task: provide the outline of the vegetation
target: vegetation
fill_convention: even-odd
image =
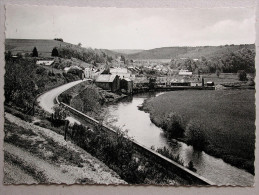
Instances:
[[[58,57],[59,56],[58,51],[56,47],[54,47],[52,51],[52,52],[51,56],[56,57]]]
[[[35,46],[32,52],[32,57],[38,57],[38,52],[36,47]]]
[[[235,52],[236,51],[245,48],[252,50],[256,49],[254,44],[248,44],[250,45],[245,44],[247,45],[236,45],[214,46],[208,46],[186,47],[165,47],[152,49],[148,50],[140,51],[137,53],[127,55],[127,58],[132,59],[178,59],[182,58],[199,59],[203,57],[207,58],[208,59],[214,57],[219,57],[227,53]]]
[[[54,38],[54,40],[58,41],[63,42],[63,39],[61,38]]]
[[[182,117],[173,112],[170,112],[167,116],[163,118],[165,120],[163,120],[161,125],[162,127],[165,131],[165,133],[168,138],[179,137],[183,137],[184,133],[184,127],[182,119]]]
[[[186,128],[186,132],[185,133],[187,144],[193,145],[194,148],[198,150],[204,150],[204,149],[207,144],[208,143],[206,143],[208,139],[206,135],[206,131],[205,127],[202,123],[201,121],[197,121],[193,120],[189,122]]]
[[[19,58],[14,61],[6,55],[5,76],[5,83],[4,87],[5,93],[5,104],[11,104],[18,107],[26,112],[31,108],[34,102],[37,95],[45,91],[70,81],[79,79],[79,77],[70,73],[66,74],[56,74],[50,72],[42,66],[36,65],[36,61],[33,59],[28,58],[28,59]]]
[[[63,58],[67,58],[69,59],[73,57],[74,58],[76,58],[88,63],[94,63],[92,62],[101,63],[105,63],[106,61],[111,62],[112,58],[111,57],[106,55],[105,53],[100,50],[89,48],[84,48],[77,46],[66,46],[58,49],[59,56]]]
[[[242,70],[238,72],[238,76],[240,81],[247,81],[247,75],[245,71],[243,70]]]
[[[183,166],[184,166],[184,162],[183,161],[180,157],[179,154],[176,156],[172,154],[168,148],[164,147],[162,148],[158,148],[156,151],[166,157],[174,161]]]
[[[143,104],[143,109],[149,112],[152,121],[157,125],[162,127],[166,118],[172,111],[182,118],[182,125],[184,129],[184,136],[181,140],[191,144],[199,150],[203,150],[210,154],[220,158],[240,168],[247,169],[250,173],[254,173],[254,163],[255,135],[255,90],[229,90],[225,91],[221,90],[218,91],[180,91],[170,92],[148,100]],[[167,135],[168,129],[164,129]],[[178,137],[172,134],[176,138]]]
[[[153,160],[144,156],[139,154],[134,148],[131,141],[125,138],[127,135],[119,130],[117,130],[117,133],[112,135],[105,131],[103,131],[101,127],[96,127],[93,131],[90,129],[81,125],[75,124],[70,131],[70,138],[82,148],[87,151],[91,154],[104,162],[109,167],[115,171],[120,177],[126,181],[131,184],[168,184],[172,182],[178,182],[172,180],[176,179],[176,175],[167,170],[167,168],[158,164]],[[186,183],[186,181],[182,181],[180,182]]]
[[[220,73],[220,72],[227,73],[236,73],[240,70],[244,70],[248,73],[254,73],[255,71],[255,50],[253,49],[244,48],[231,52],[229,51],[224,54],[207,58],[203,56],[197,60],[194,60],[190,58],[178,59],[173,59],[170,64],[171,68],[174,69],[187,69],[190,71],[196,72],[201,71],[204,73],[216,73],[218,77]]]

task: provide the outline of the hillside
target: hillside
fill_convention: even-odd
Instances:
[[[14,54],[21,53],[26,53],[30,54],[32,51],[34,47],[36,47],[40,57],[50,57],[53,48],[56,47],[71,46],[72,44],[64,42],[54,40],[46,39],[6,39],[5,42],[5,49],[6,51],[10,51]]]
[[[10,50],[12,54],[22,53],[20,54],[31,54],[34,47],[36,47],[39,55],[39,57],[51,57],[51,52],[55,46],[58,50],[60,55],[62,55],[61,57],[67,58],[76,57],[78,58],[78,53],[80,53],[82,58],[85,62],[89,62],[93,60],[98,61],[103,61],[105,60],[99,58],[105,57],[107,56],[103,56],[103,52],[104,53],[109,57],[115,58],[115,56],[119,56],[123,54],[121,54],[110,50],[104,49],[96,49],[80,47],[80,46],[65,42],[55,40],[45,39],[6,39],[5,42],[5,48],[6,52]],[[94,59],[88,56],[97,56],[98,58],[99,59]],[[82,57],[83,55],[87,57]]]
[[[123,54],[129,54],[127,55],[139,53],[145,50],[142,50],[138,49],[140,50],[134,49],[116,49],[112,50],[112,51]]]
[[[183,58],[189,58],[194,59],[203,57],[207,58],[220,56],[227,53],[234,52],[242,48],[255,49],[255,45],[253,44],[249,44],[245,45],[235,45],[215,46],[209,46],[189,47],[169,47],[157,48],[149,50],[145,50],[141,52],[134,54],[126,55],[130,59],[162,59]]]

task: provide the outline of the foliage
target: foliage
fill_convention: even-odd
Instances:
[[[32,52],[32,57],[38,57],[38,52],[36,47],[35,46]]]
[[[254,73],[255,71],[255,50],[253,49],[246,48],[242,48],[232,52],[231,51],[227,51],[220,55],[216,55],[211,57],[207,57],[201,56],[198,60],[194,60],[188,57],[189,58],[176,58],[171,60],[170,64],[170,68],[173,69],[186,69],[190,71],[193,71],[200,70],[205,73],[217,73],[217,76],[219,76],[220,72],[227,73],[237,73],[239,69],[240,70],[244,70],[249,73]]]
[[[183,166],[184,166],[184,161],[180,158],[179,154],[176,156],[172,154],[174,153],[170,152],[170,150],[168,148],[164,147],[162,148],[158,148],[156,151],[166,157],[174,161]]]
[[[201,121],[197,121],[194,120],[190,121],[186,128],[186,130],[185,135],[187,140],[187,144],[191,144],[195,148],[198,150],[203,150],[205,147],[207,143],[207,140],[205,132],[205,128]]]
[[[52,51],[52,52],[51,56],[58,57],[59,56],[58,51],[56,47],[54,47]]]
[[[88,128],[78,124],[74,124],[69,134],[72,140],[78,144],[81,147],[87,151],[91,154],[104,162],[108,166],[120,175],[120,177],[126,181],[131,184],[160,183],[168,183],[168,179],[174,179],[175,175],[173,175],[164,167],[152,160],[141,155],[138,155],[137,151],[134,148],[132,142],[128,138],[126,134],[118,129],[115,134],[111,134],[103,130],[101,126],[96,127],[92,130]]]
[[[35,59],[26,59],[20,58],[13,61],[12,59],[6,60],[5,70],[6,70],[4,78],[5,78],[5,83],[4,87],[5,93],[5,104],[12,104],[20,108],[25,112],[32,107],[32,105],[37,95],[45,91],[63,84],[67,81],[73,81],[79,79],[79,77],[71,74],[62,75],[52,74],[49,75],[47,69],[41,66],[35,65]]]
[[[102,54],[104,53],[99,50],[94,49],[90,48],[85,48],[77,46],[65,46],[67,47],[62,47],[58,49],[59,55],[60,57],[65,58],[71,59],[72,57],[75,58],[79,59],[85,62],[90,63],[96,62],[97,63],[104,63],[109,60],[107,60],[108,56],[106,54],[105,56]],[[111,58],[108,59],[111,60]]]
[[[162,128],[164,129],[167,136],[168,137],[170,138],[175,137],[182,137],[184,134],[184,129],[183,122],[181,116],[178,115],[174,112],[170,112],[164,119],[162,124]]]
[[[61,38],[54,38],[54,40],[58,41],[63,42],[63,39]]]
[[[58,105],[55,105],[53,109],[54,109],[54,119],[63,120],[65,119],[67,115],[67,111],[62,107]]]
[[[238,72],[238,76],[240,81],[247,81],[248,79],[247,80],[247,75],[245,71],[243,70],[239,71]]]

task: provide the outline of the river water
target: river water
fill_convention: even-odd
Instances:
[[[138,109],[138,106],[142,104],[144,100],[153,96],[161,95],[163,93],[146,93],[142,94],[138,94],[131,97],[127,98],[120,102],[116,104],[108,106],[108,114],[106,114],[105,123],[108,125],[118,126],[123,130],[127,130],[129,136],[134,138],[138,142],[145,146],[150,148],[152,145],[156,148],[165,146],[171,149],[174,154],[180,156],[186,166],[190,161],[193,161],[194,166],[197,170],[198,174],[208,179],[218,185],[236,185],[249,186],[253,185],[254,181],[254,176],[244,170],[236,168],[225,162],[221,159],[213,157],[209,155],[204,152],[195,151],[192,146],[188,146],[187,144],[175,140],[170,143],[168,142],[163,133],[162,129],[153,124],[150,119],[149,114],[142,111]]]

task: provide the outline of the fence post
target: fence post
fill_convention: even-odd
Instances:
[[[68,124],[69,122],[70,121],[66,120],[65,121],[64,132],[65,130],[64,139],[66,140],[68,128]]]

